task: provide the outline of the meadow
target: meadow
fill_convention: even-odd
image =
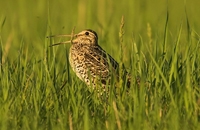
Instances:
[[[200,9],[200,1],[196,0],[178,0],[174,1],[170,0],[153,0],[149,1],[141,0],[112,1],[104,0],[42,0],[38,1],[28,0],[21,0],[17,1],[11,0],[0,0],[0,130],[13,129],[33,129],[42,130],[46,129],[71,130],[105,130],[103,129],[112,130],[147,130],[169,130],[196,130],[200,129],[200,19],[199,15]],[[69,65],[68,56],[70,44],[61,45],[53,47],[48,46],[63,41],[71,39],[69,38],[47,38],[47,36],[58,34],[71,34],[74,27],[76,33],[86,29],[91,29],[97,32],[99,39],[99,45],[105,50],[120,64],[124,64],[132,78],[131,87],[126,92],[126,86],[120,85],[117,99],[111,90],[108,102],[103,102],[99,101],[95,94],[90,92],[85,84],[80,80],[76,76]],[[139,83],[135,80],[139,78]]]

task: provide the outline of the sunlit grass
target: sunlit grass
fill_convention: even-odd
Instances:
[[[11,1],[2,1],[0,7],[0,70],[0,129],[68,129],[72,130],[79,129],[120,129],[124,130],[129,129],[195,129],[200,129],[200,57],[199,52],[200,46],[199,17],[197,13],[199,9],[193,10],[200,2],[189,3],[179,1],[173,2],[158,2],[154,1],[148,2],[143,1],[139,2],[135,1],[125,2],[111,2],[100,0],[96,2],[92,1],[48,1],[32,1],[28,2],[24,0],[15,4]],[[90,92],[86,85],[78,79],[69,66],[68,53],[70,45],[62,45],[54,47],[48,47],[54,43],[66,40],[67,39],[48,39],[47,36],[54,34],[70,34],[75,25],[76,26],[75,33],[87,28],[95,30],[98,34],[99,38],[99,44],[122,65],[125,65],[132,78],[132,83],[130,88],[127,93],[122,85],[118,93],[118,98],[111,92],[107,102],[103,102],[99,101],[95,94]]]

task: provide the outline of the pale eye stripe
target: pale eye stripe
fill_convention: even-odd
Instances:
[[[96,38],[97,38],[95,34],[91,32],[90,35],[92,35]]]

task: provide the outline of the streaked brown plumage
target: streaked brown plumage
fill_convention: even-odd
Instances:
[[[114,77],[117,82],[119,79],[119,64],[105,51],[98,45],[98,38],[97,33],[92,30],[88,29],[86,30],[80,32],[80,33],[73,35],[73,39],[70,41],[72,44],[70,48],[69,55],[69,61],[71,66],[73,70],[79,78],[89,86],[89,87],[99,91],[101,95],[103,90],[104,91],[108,90],[106,86],[111,84],[111,77]],[[124,74],[127,75],[127,71],[124,71]],[[129,82],[126,84],[130,85],[129,79],[127,82]],[[70,43],[68,42],[63,42],[66,43]]]

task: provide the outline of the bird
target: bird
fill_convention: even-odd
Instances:
[[[70,36],[71,40],[70,41],[62,42],[51,45],[52,46],[68,43],[71,43],[71,46],[69,50],[69,62],[72,69],[80,80],[82,80],[90,89],[91,90],[97,91],[98,95],[105,95],[103,94],[109,95],[109,85],[111,85],[113,81],[119,82],[120,78],[119,63],[109,54],[98,44],[98,36],[96,32],[90,29],[86,29],[77,34],[65,35],[54,35],[50,37],[61,36]],[[125,68],[124,66],[123,68],[123,77],[127,77],[128,73]],[[126,84],[129,88],[130,84],[130,78],[127,78]],[[114,77],[114,80],[111,78]]]

